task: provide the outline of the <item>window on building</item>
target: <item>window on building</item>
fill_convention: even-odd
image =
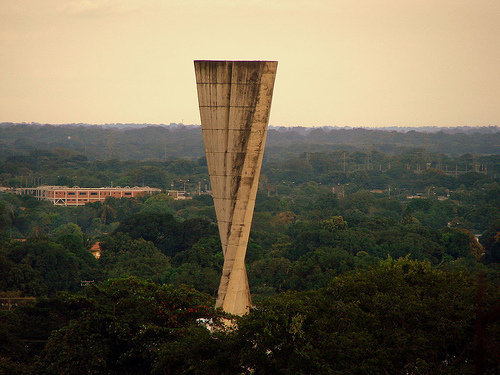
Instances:
[[[90,195],[95,196],[99,194],[96,192],[91,192]]]
[[[127,196],[129,196],[133,194],[130,192],[127,192],[123,193]]]
[[[68,195],[75,195],[75,192],[69,192]]]
[[[79,195],[86,195],[86,192],[79,192]]]

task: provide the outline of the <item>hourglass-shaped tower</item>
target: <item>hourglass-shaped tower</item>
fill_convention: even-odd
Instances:
[[[244,315],[251,305],[251,299],[246,269],[244,262],[254,208],[264,150],[277,65],[277,61],[212,61],[200,60],[194,62],[202,129],[208,167],[219,230],[224,256],[224,265],[215,307],[222,307],[224,311],[238,315]]]

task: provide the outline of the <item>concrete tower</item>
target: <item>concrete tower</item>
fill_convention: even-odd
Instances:
[[[251,305],[251,299],[246,270],[244,262],[252,219],[265,144],[271,103],[277,65],[276,61],[194,61],[203,136],[219,230],[224,256],[224,266],[215,307],[222,307],[224,311],[238,315],[244,315]]]

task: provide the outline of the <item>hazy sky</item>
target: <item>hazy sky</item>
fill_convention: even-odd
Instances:
[[[196,0],[0,0],[0,121],[64,123],[71,122],[106,123],[118,122],[157,123],[199,123],[193,59],[227,59],[278,60],[279,64],[270,121],[271,125],[332,125],[345,126],[417,125],[500,125],[500,0]]]

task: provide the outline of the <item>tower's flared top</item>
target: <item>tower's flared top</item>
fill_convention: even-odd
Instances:
[[[260,82],[262,75],[272,74],[274,76],[277,70],[278,61],[235,61],[213,60],[195,60],[194,62],[197,84],[232,83],[252,84]]]

